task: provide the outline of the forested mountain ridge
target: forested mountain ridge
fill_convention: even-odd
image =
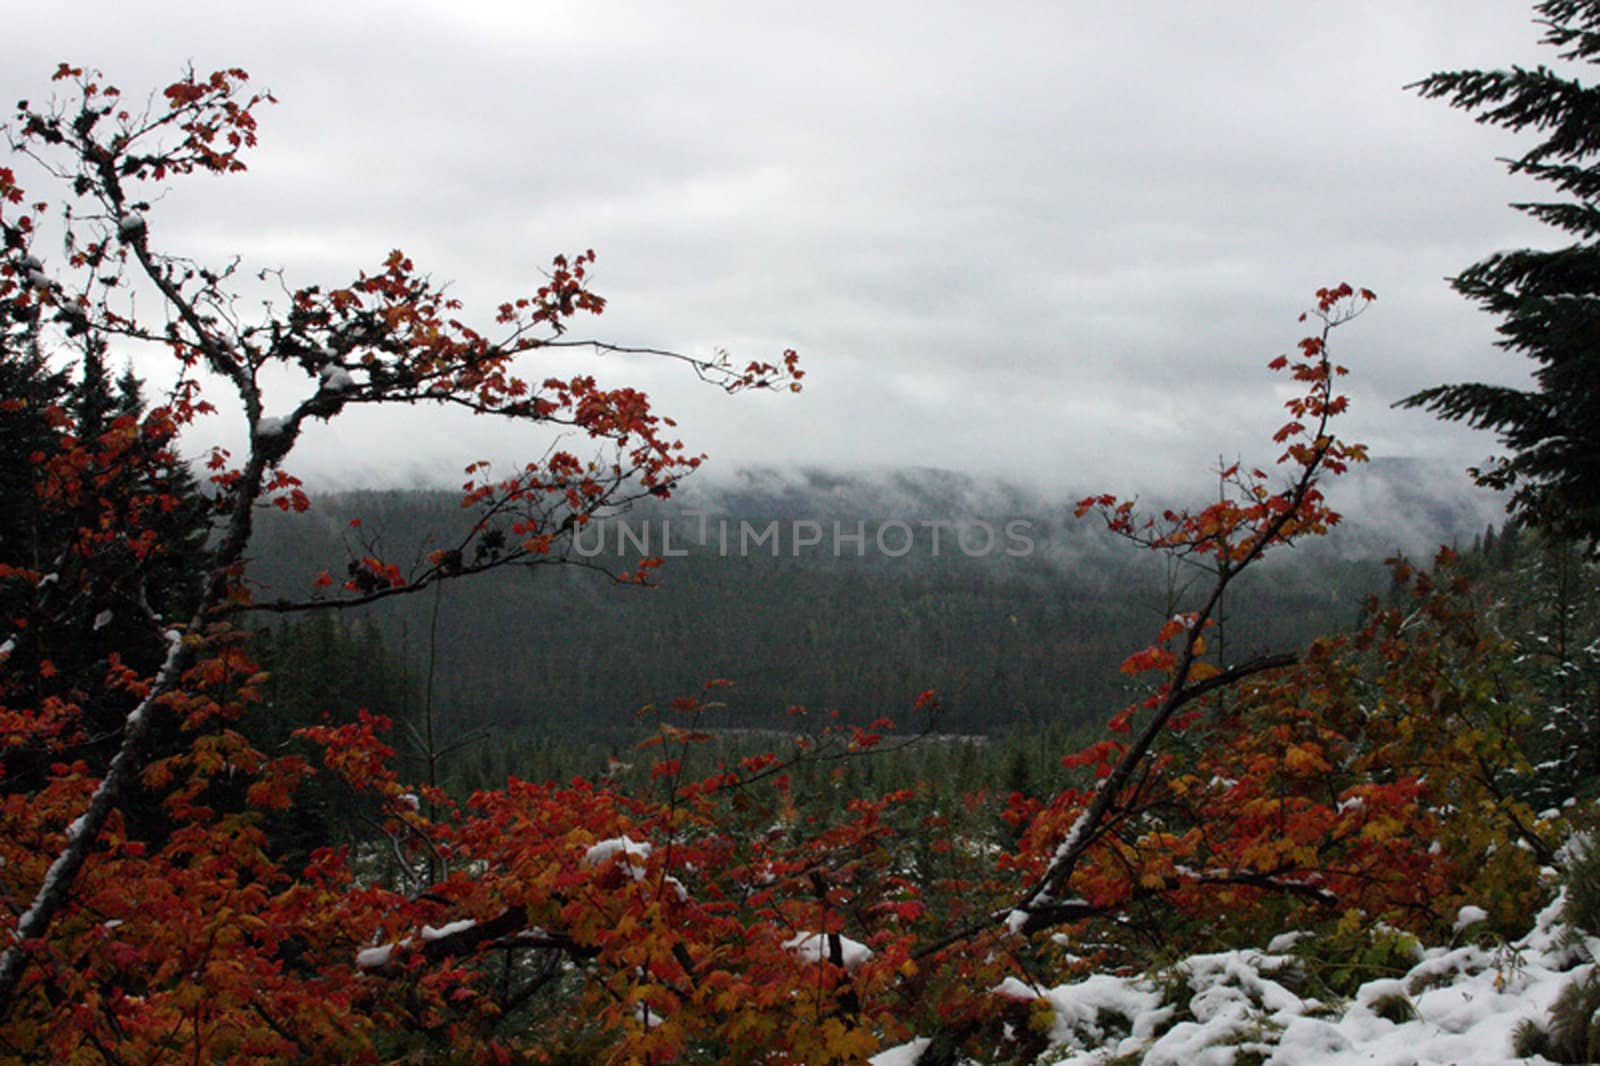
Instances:
[[[795,703],[865,721],[904,708],[922,689],[935,688],[943,698],[943,729],[979,733],[1093,723],[1121,698],[1118,663],[1153,620],[1171,613],[1199,572],[1125,550],[1092,521],[1075,520],[1066,502],[1006,481],[924,469],[865,474],[752,468],[718,478],[691,478],[668,502],[639,508],[580,539],[579,547],[595,566],[637,557],[640,546],[668,557],[654,588],[617,586],[588,569],[537,567],[523,581],[462,581],[442,596],[406,597],[362,611],[418,674],[432,661],[441,726],[450,733],[486,727],[531,732],[632,733],[637,709],[697,690],[712,676],[734,681],[717,725],[771,726]],[[1317,633],[1350,623],[1363,598],[1386,587],[1382,558],[1399,550],[1427,553],[1441,543],[1470,540],[1497,512],[1493,496],[1436,490],[1426,464],[1389,460],[1363,471],[1350,492],[1352,517],[1329,541],[1304,547],[1264,568],[1229,604],[1222,649],[1246,653],[1301,645]],[[303,594],[319,571],[377,544],[389,560],[422,558],[459,507],[455,494],[421,491],[324,496],[312,514],[263,523],[256,567],[258,601]]]

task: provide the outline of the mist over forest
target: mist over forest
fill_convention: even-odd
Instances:
[[[463,580],[434,596],[411,596],[348,612],[348,624],[376,624],[388,649],[418,677],[431,672],[439,725],[451,735],[487,729],[514,735],[625,739],[641,733],[636,711],[696,692],[712,677],[735,682],[706,724],[727,729],[783,726],[793,704],[863,722],[885,716],[905,720],[916,694],[931,687],[941,694],[940,730],[977,735],[1095,725],[1126,697],[1127,681],[1117,666],[1145,632],[1184,606],[1205,573],[1132,549],[1092,517],[1074,518],[1070,493],[1053,499],[1006,481],[922,468],[873,475],[753,467],[719,479],[689,478],[669,502],[642,505],[578,538],[582,567],[535,567],[509,580]],[[1388,459],[1359,470],[1333,499],[1351,512],[1333,536],[1288,550],[1244,578],[1226,605],[1221,652],[1235,656],[1300,646],[1322,632],[1352,625],[1363,602],[1389,585],[1384,559],[1400,553],[1426,561],[1440,545],[1466,545],[1504,515],[1494,493],[1441,491],[1441,465]],[[302,597],[322,568],[380,548],[386,559],[419,560],[440,545],[460,513],[457,493],[388,491],[324,496],[311,513],[263,521],[255,569],[258,601]],[[670,553],[651,587],[617,585],[591,566],[624,570],[644,552]]]

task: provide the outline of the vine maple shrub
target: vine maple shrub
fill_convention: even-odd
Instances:
[[[1124,665],[1151,693],[1112,719],[1108,738],[1064,759],[1075,783],[1043,801],[1012,797],[1010,840],[948,839],[942,814],[918,823],[914,789],[827,805],[795,786],[795,773],[871,756],[889,725],[810,727],[798,707],[794,743],[726,764],[707,757],[700,720],[724,683],[665,707],[644,747],[650,784],[631,793],[606,782],[508,783],[464,798],[400,779],[381,712],[300,729],[295,754],[259,751],[246,736],[264,683],[238,619],[253,610],[326,610],[400,596],[486,570],[561,562],[578,528],[642,495],[664,496],[698,464],[640,393],[582,376],[526,380],[515,367],[551,349],[605,346],[568,337],[573,322],[604,307],[587,285],[593,253],[557,258],[534,294],[499,307],[492,339],[456,317],[460,309],[399,251],[342,287],[283,287],[282,306],[246,323],[231,302],[233,273],[157,251],[156,186],[190,174],[240,171],[263,103],[240,70],[186,76],[139,109],[97,75],[63,65],[67,103],[19,110],[13,144],[69,189],[66,262],[53,272],[34,252],[46,211],[0,168],[0,370],[25,372],[133,340],[165,350],[179,370],[165,402],[90,430],[45,390],[0,403],[0,449],[30,478],[30,505],[6,521],[0,570],[0,1055],[43,1061],[375,1062],[436,1055],[456,1061],[857,1062],[887,1043],[936,1030],[965,1045],[1020,1017],[991,991],[1056,959],[1056,933],[1081,958],[1108,958],[1108,930],[1148,928],[1149,903],[1217,927],[1245,904],[1276,922],[1315,915],[1428,921],[1489,853],[1500,877],[1528,880],[1510,839],[1544,847],[1539,821],[1501,791],[1498,769],[1517,763],[1516,732],[1479,664],[1491,642],[1444,580],[1413,583],[1424,626],[1385,612],[1349,641],[1229,664],[1206,646],[1224,591],[1268,553],[1336,525],[1320,485],[1366,455],[1329,430],[1345,407],[1327,338],[1373,298],[1346,285],[1320,290],[1312,312],[1324,328],[1274,365],[1300,387],[1278,439],[1287,485],[1274,491],[1266,471],[1228,467],[1229,497],[1203,510],[1139,518],[1132,504],[1101,495],[1082,502],[1125,538],[1209,568],[1209,590]],[[577,431],[595,454],[555,451],[507,476],[468,466],[461,535],[405,569],[369,539],[298,599],[256,603],[246,576],[253,515],[261,505],[302,512],[311,502],[285,465],[308,421],[334,419],[354,405],[425,403]],[[186,564],[167,528],[181,510],[181,437],[221,390],[251,426],[248,453],[207,457],[206,540]],[[360,847],[318,847],[292,866],[272,844],[271,828],[314,774],[376,812]],[[799,387],[795,355],[749,365],[640,351],[685,362],[696,375],[728,390]],[[274,409],[263,383],[272,367],[302,373],[303,396]],[[162,598],[154,584],[179,564],[195,571],[188,599]],[[1465,828],[1444,825],[1447,806],[1479,813]],[[911,712],[932,715],[938,696],[925,692]],[[1425,714],[1444,705],[1453,715],[1424,730]],[[1478,769],[1452,776],[1443,752]]]
[[[157,186],[191,174],[241,172],[269,94],[249,92],[243,70],[187,75],[144,104],[131,104],[97,72],[62,64],[53,79],[71,94],[40,109],[21,102],[9,144],[67,189],[64,262],[52,270],[35,252],[48,204],[28,199],[13,168],[0,168],[0,325],[4,359],[20,365],[46,347],[57,362],[112,342],[157,345],[175,360],[178,380],[165,402],[91,436],[78,436],[60,407],[8,397],[5,414],[36,426],[33,530],[6,545],[5,679],[6,873],[10,922],[0,960],[0,1009],[9,1019],[65,994],[83,1010],[82,989],[61,977],[89,900],[151,881],[118,865],[125,859],[177,886],[203,853],[233,867],[222,880],[255,899],[277,874],[251,860],[250,814],[212,811],[204,802],[218,774],[251,774],[250,807],[282,806],[304,766],[293,760],[265,760],[231,727],[253,699],[253,672],[231,619],[254,606],[243,572],[254,512],[261,503],[302,512],[310,501],[285,464],[307,422],[333,420],[352,406],[435,404],[576,432],[596,447],[591,457],[555,449],[506,477],[472,463],[461,503],[470,516],[459,537],[407,572],[374,553],[352,560],[341,588],[323,579],[303,602],[273,607],[327,608],[415,592],[443,580],[497,568],[563,561],[575,529],[642,496],[663,496],[700,464],[635,388],[604,388],[590,375],[528,380],[517,374],[518,358],[562,347],[627,352],[682,361],[700,378],[726,390],[800,387],[796,354],[736,367],[724,353],[708,359],[571,339],[570,324],[605,307],[587,283],[594,252],[557,257],[534,293],[501,304],[489,332],[458,319],[459,305],[399,251],[340,287],[283,287],[282,304],[250,323],[234,311],[235,263],[212,268],[158,249]],[[220,447],[209,456],[211,542],[202,565],[203,589],[185,617],[163,615],[148,585],[166,552],[155,518],[179,507],[160,474],[180,468],[178,434],[214,408],[204,391],[216,382],[232,394],[250,429],[248,453],[238,460]],[[111,616],[142,629],[158,652],[148,663],[113,651],[89,677],[61,677],[52,652],[88,600],[99,630]],[[149,842],[126,839],[124,808],[131,791],[156,789],[175,828],[155,857]],[[303,372],[310,392],[275,414],[263,381],[275,367]],[[106,717],[84,701],[90,691],[122,707],[110,753],[86,725]],[[174,753],[155,750],[161,720],[180,724],[187,740]],[[112,554],[126,564],[110,588],[94,562]],[[124,1033],[127,1022],[110,1007],[100,1023]],[[160,304],[154,316],[134,314],[135,298]],[[190,884],[188,899],[208,898],[205,887]]]
[[[1152,644],[1125,659],[1124,673],[1157,678],[1147,696],[1111,717],[1108,736],[1063,760],[1089,778],[1042,803],[1015,796],[1009,817],[1023,831],[1021,848],[1001,861],[1028,877],[1027,891],[953,935],[968,936],[1001,921],[1012,935],[1069,927],[1074,950],[1097,943],[1113,957],[1135,940],[1214,943],[1336,921],[1355,928],[1379,918],[1421,932],[1448,928],[1463,902],[1492,902],[1509,929],[1529,915],[1540,890],[1538,864],[1553,862],[1556,826],[1535,816],[1516,791],[1530,768],[1521,747],[1531,719],[1504,683],[1511,656],[1480,624],[1465,581],[1450,571],[1453,555],[1443,551],[1432,575],[1396,563],[1396,588],[1407,593],[1403,608],[1369,605],[1367,623],[1353,634],[1317,640],[1305,653],[1273,653],[1230,664],[1208,654],[1223,597],[1238,575],[1270,552],[1326,532],[1341,520],[1325,499],[1322,483],[1366,459],[1366,449],[1335,436],[1330,424],[1349,407],[1335,385],[1347,372],[1329,357],[1329,336],[1376,299],[1371,292],[1341,285],[1320,290],[1310,312],[1323,329],[1268,365],[1304,386],[1286,405],[1292,418],[1274,435],[1288,482],[1272,492],[1267,471],[1234,464],[1221,470],[1224,498],[1201,510],[1140,516],[1133,503],[1104,494],[1079,501],[1078,514],[1099,514],[1114,534],[1204,570],[1210,576],[1194,607],[1174,611]]]

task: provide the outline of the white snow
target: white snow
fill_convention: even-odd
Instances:
[[[802,932],[784,942],[783,947],[803,961],[813,963],[829,960],[831,956],[830,938],[823,934]],[[871,958],[874,952],[864,944],[842,935],[840,939],[842,962],[846,970],[853,970]]]
[[[652,848],[648,842],[635,842],[625,835],[621,837],[604,840],[592,846],[587,850],[582,863],[587,866],[599,866],[617,854],[623,854],[625,863],[635,880],[642,880],[646,873],[645,864],[651,854]]]
[[[342,392],[355,387],[357,383],[351,374],[343,367],[330,363],[322,368],[319,375],[320,387],[323,391],[334,392]]]
[[[992,993],[1003,998],[1027,1002],[1042,998],[1044,994],[1041,990],[1027,984],[1015,977],[1007,977],[1002,983],[991,990]]]
[[[916,1066],[917,1060],[932,1042],[930,1038],[917,1038],[905,1044],[880,1052],[869,1059],[869,1066]]]
[[[1286,953],[1299,933],[1278,936],[1269,951],[1244,950],[1189,957],[1159,977],[1100,975],[1046,990],[1011,977],[991,990],[997,998],[1045,1002],[1055,1018],[1042,1062],[1095,1066],[1125,1058],[1152,1066],[1230,1065],[1243,1053],[1273,1066],[1348,1066],[1513,1062],[1513,1030],[1527,1018],[1545,1022],[1550,1005],[1569,983],[1586,980],[1595,969],[1600,937],[1577,937],[1559,922],[1560,898],[1539,913],[1533,930],[1519,940],[1491,948],[1475,944],[1419,950],[1417,963],[1404,975],[1366,982],[1349,1003],[1326,1003],[1294,993],[1300,960]],[[907,1066],[928,1044],[924,1039],[882,1051],[870,1061],[877,1066]],[[1480,908],[1467,906],[1458,915],[1458,929],[1484,920]]]
[[[393,952],[397,945],[392,942],[379,946],[366,948],[358,952],[355,958],[355,963],[358,969],[380,969],[388,965],[391,960]]]
[[[1458,934],[1470,926],[1486,921],[1489,915],[1483,908],[1471,905],[1464,905],[1459,909],[1457,917],[1452,927],[1452,931]]]
[[[163,676],[170,674],[175,668],[178,657],[183,647],[183,633],[174,627],[165,631],[164,636],[168,646],[168,651],[161,670]],[[128,713],[126,720],[127,727],[131,728],[141,721],[150,702],[147,696]]]
[[[258,422],[255,428],[255,437],[262,439],[268,439],[282,434],[287,426],[287,420],[279,416],[263,416]]]
[[[118,228],[118,235],[124,240],[130,240],[146,229],[146,222],[142,215],[136,212],[131,212],[120,221]]]
[[[30,255],[23,258],[19,265],[27,280],[29,286],[35,288],[51,288],[51,281],[44,272],[44,265],[40,260]]]
[[[445,938],[472,928],[476,925],[476,921],[472,919],[460,919],[436,928],[425,924],[421,931],[421,937],[424,942]]]
[[[113,612],[108,609],[102,609],[95,617],[93,621],[93,629],[97,631],[103,628],[113,620],[114,616]]]

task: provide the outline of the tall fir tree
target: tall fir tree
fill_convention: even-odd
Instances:
[[[129,370],[114,382],[107,369],[105,348],[95,337],[78,340],[77,364],[45,349],[37,317],[0,331],[0,644],[6,652],[0,659],[13,685],[26,681],[33,701],[67,700],[82,707],[82,714],[66,735],[48,726],[14,730],[0,755],[0,793],[32,788],[64,754],[99,769],[113,756],[134,694],[87,678],[102,676],[112,656],[140,671],[153,671],[166,653],[164,643],[143,621],[150,609],[177,618],[194,610],[204,572],[198,564],[208,535],[210,503],[182,459],[170,450],[170,435],[142,424],[147,411],[139,379]],[[150,553],[113,536],[94,539],[94,551],[81,550],[84,530],[114,528],[124,513],[144,511],[143,522],[164,548]],[[84,442],[83,466],[67,471],[54,459],[65,439]],[[94,490],[75,492],[63,503],[50,485],[72,475]],[[157,730],[164,743],[176,742],[178,725],[164,720]],[[160,808],[153,801],[129,819],[148,828],[146,815]],[[23,579],[27,570],[48,576],[37,583]]]
[[[50,446],[55,431],[46,412],[64,402],[71,386],[68,374],[49,365],[40,348],[35,328],[20,327],[0,332],[0,558],[10,563],[38,568],[47,564],[48,545],[55,539],[43,527],[44,520],[36,489],[41,472],[35,457]],[[0,584],[0,617],[10,617],[15,611],[8,598],[23,594],[9,582]]]
[[[1576,242],[1554,250],[1520,250],[1496,253],[1473,265],[1451,281],[1457,291],[1501,318],[1499,346],[1535,360],[1531,388],[1475,383],[1444,385],[1420,391],[1401,402],[1496,433],[1509,453],[1474,472],[1481,484],[1513,490],[1511,508],[1523,523],[1600,546],[1600,239],[1600,88],[1541,65],[1533,69],[1439,72],[1411,86],[1425,98],[1440,98],[1475,115],[1477,122],[1544,135],[1539,144],[1507,163],[1510,171],[1550,184],[1569,200],[1512,204],[1517,209],[1573,235]],[[1574,63],[1600,63],[1600,0],[1545,0],[1535,5],[1546,43],[1556,48],[1561,59]]]

